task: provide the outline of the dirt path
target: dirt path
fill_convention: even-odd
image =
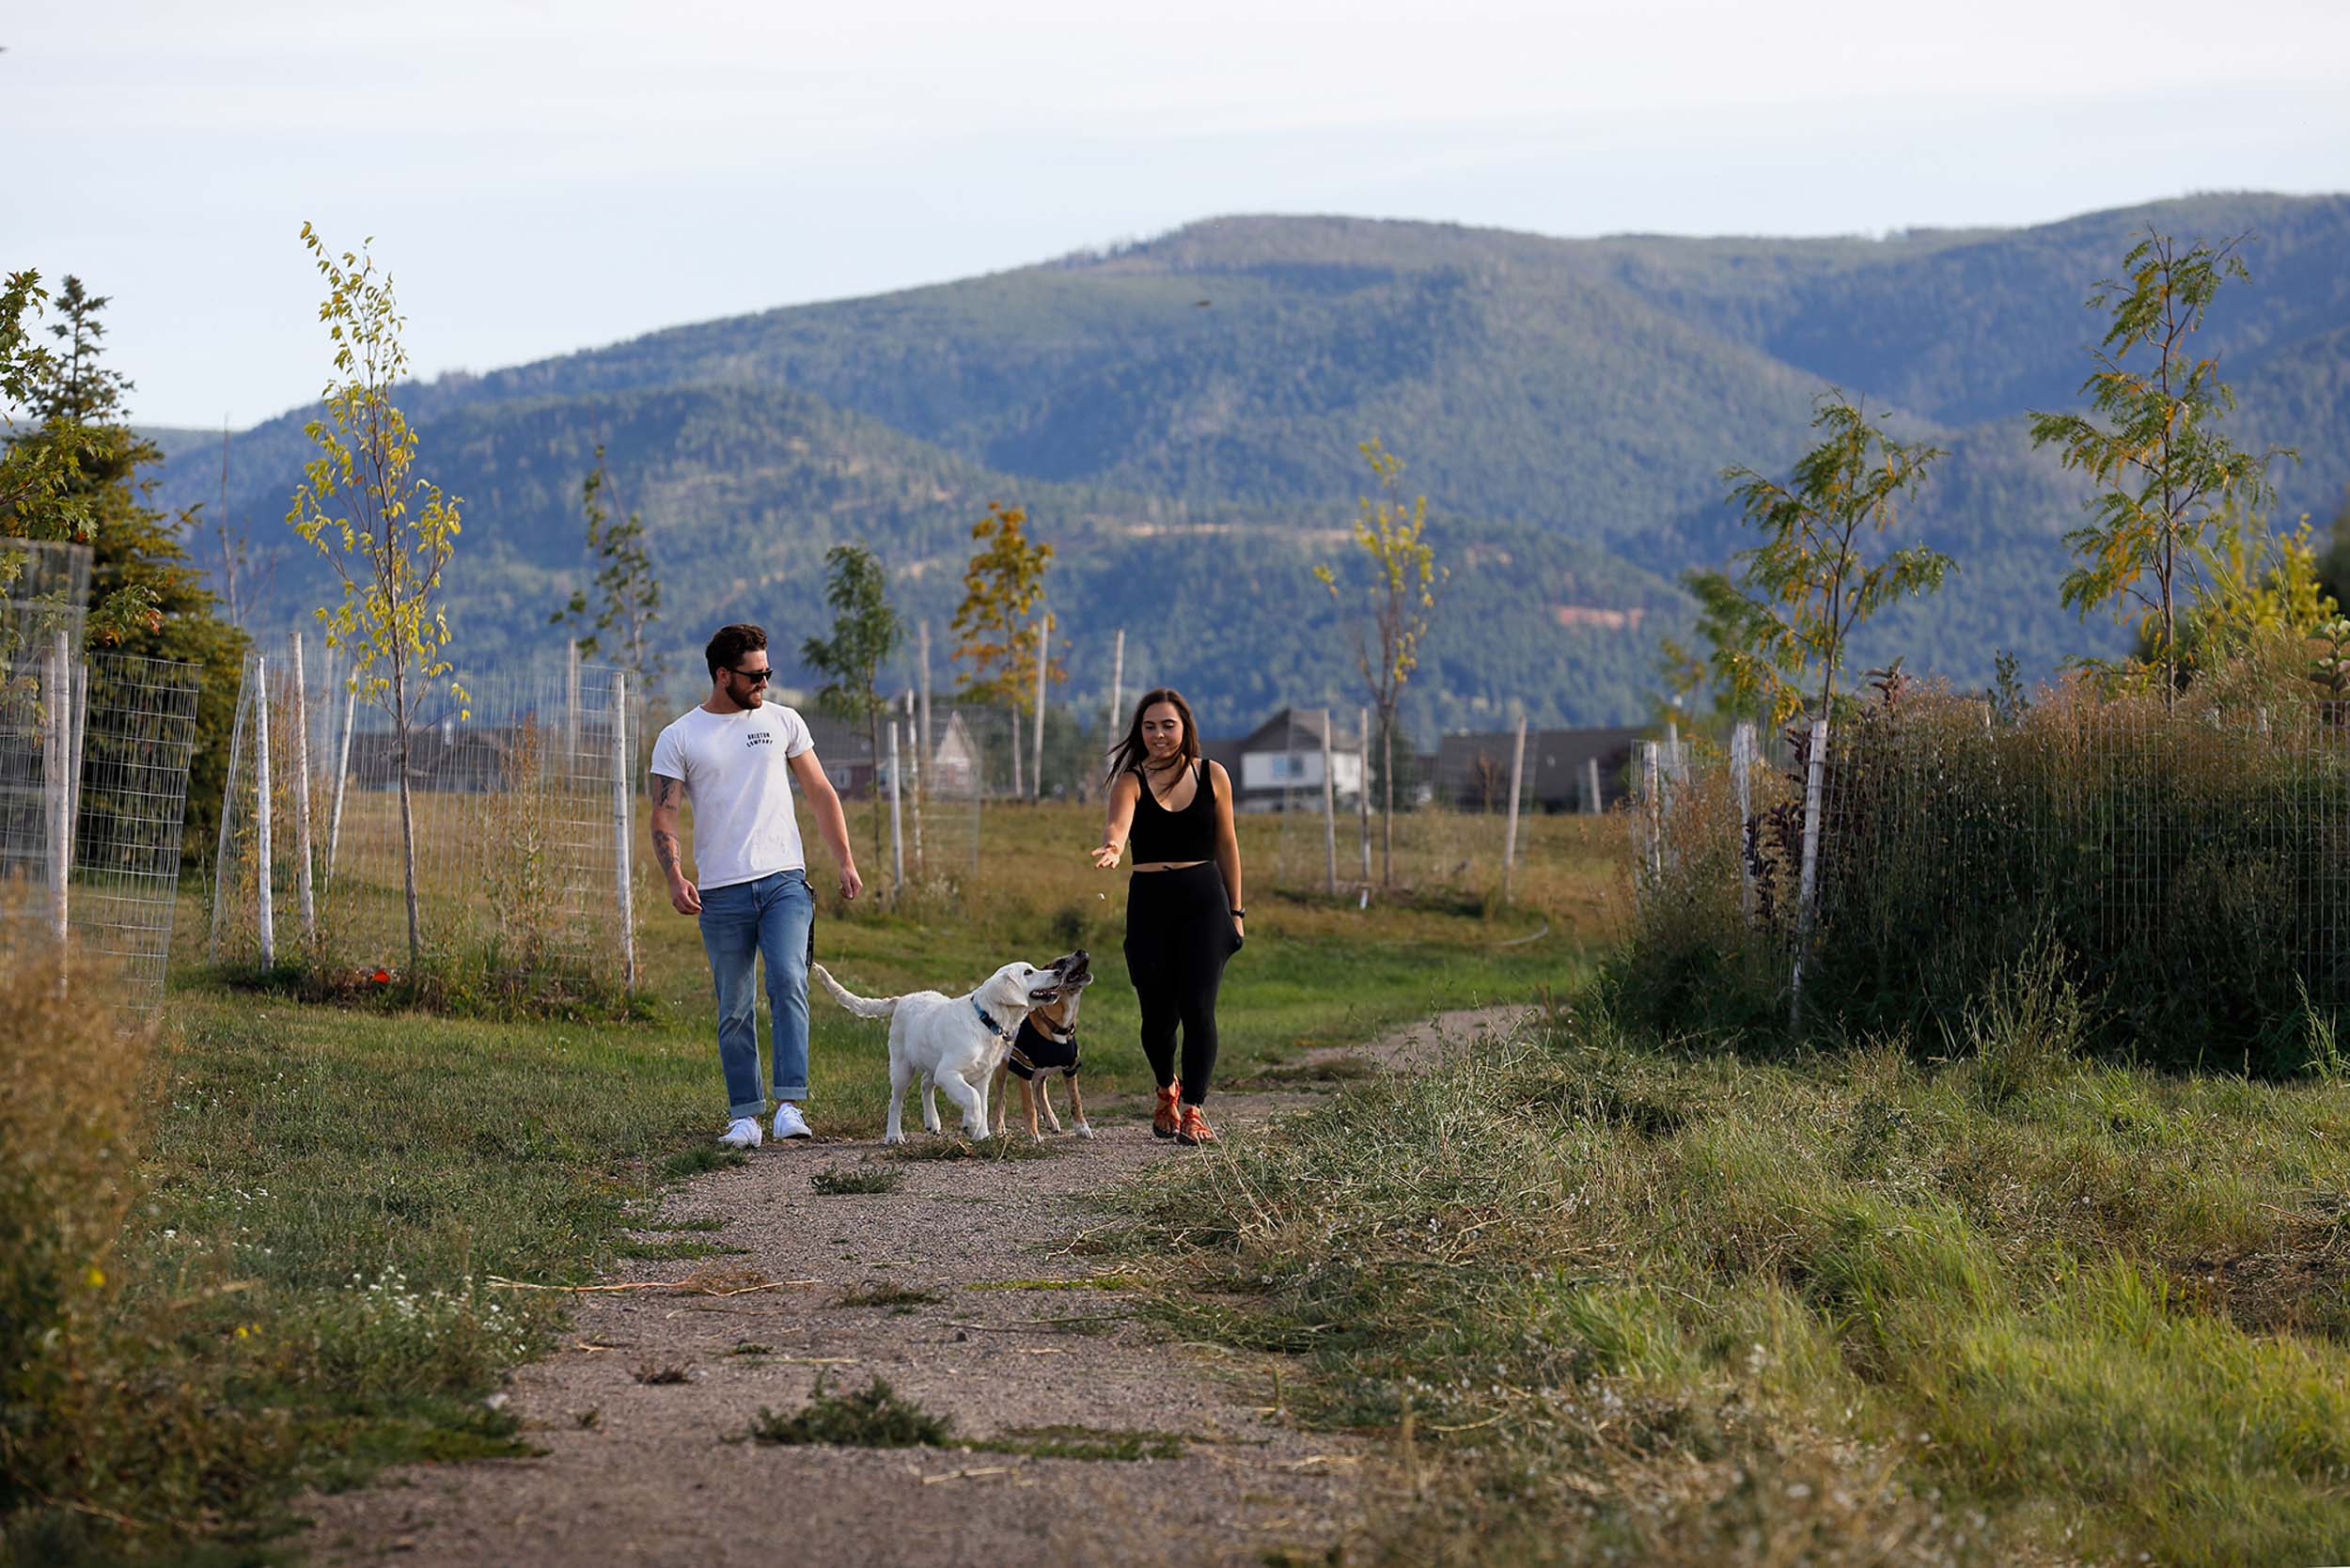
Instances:
[[[648,1231],[648,1239],[705,1239],[744,1251],[704,1262],[631,1262],[616,1280],[679,1279],[697,1266],[744,1266],[791,1285],[723,1298],[654,1291],[581,1295],[568,1348],[516,1373],[509,1398],[540,1458],[402,1469],[365,1492],[306,1499],[315,1560],[527,1564],[769,1564],[779,1560],[885,1568],[889,1565],[1259,1563],[1278,1547],[1319,1555],[1358,1518],[1362,1444],[1295,1431],[1272,1409],[1276,1360],[1180,1343],[1132,1319],[1133,1299],[1112,1289],[1052,1287],[1105,1271],[1070,1245],[1103,1215],[1086,1199],[1166,1159],[1214,1157],[1151,1138],[1145,1106],[1112,1100],[1093,1108],[1096,1139],[1054,1138],[1055,1156],[1029,1162],[895,1160],[869,1141],[766,1146],[744,1167],[701,1176],[667,1197],[659,1223],[723,1220],[717,1231]],[[1166,1456],[1122,1460],[932,1449],[875,1450],[776,1446],[744,1439],[760,1408],[799,1410],[822,1374],[836,1392],[862,1388],[875,1373],[970,1439],[1103,1445],[1141,1440]],[[1436,1019],[1358,1050],[1385,1067],[1423,1061],[1437,1039],[1508,1025],[1525,1010],[1497,1008]],[[1313,1101],[1297,1091],[1218,1096],[1218,1128],[1239,1138]],[[809,1178],[824,1169],[897,1171],[904,1180],[891,1194],[822,1196]],[[843,1305],[890,1290],[910,1294],[896,1304]]]

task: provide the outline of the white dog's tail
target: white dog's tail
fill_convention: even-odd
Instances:
[[[901,997],[870,998],[857,996],[846,990],[820,964],[813,964],[812,971],[839,1005],[854,1015],[866,1018],[885,1019],[893,1016]]]

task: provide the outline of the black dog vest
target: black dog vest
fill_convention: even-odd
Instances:
[[[1079,1070],[1078,1044],[1074,1028],[1070,1029],[1068,1039],[1057,1041],[1039,1028],[1031,1016],[1024,1018],[1007,1058],[1010,1070],[1024,1080],[1031,1080],[1040,1073],[1058,1071],[1066,1078],[1073,1078]]]

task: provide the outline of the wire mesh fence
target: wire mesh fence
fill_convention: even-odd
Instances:
[[[1642,941],[1718,968],[1724,952],[1776,953],[1774,983],[1809,1016],[1870,1028],[1935,1031],[1950,1027],[2029,951],[2057,951],[2108,1042],[2146,1059],[2286,1074],[2307,1065],[2315,1027],[2350,1004],[2350,709],[2309,700],[2222,708],[2071,690],[2005,717],[1984,701],[1930,691],[1856,710],[1826,730],[1799,727],[1783,765],[1714,758],[1680,787],[1657,792],[1655,854],[1643,872]]]
[[[78,753],[76,680],[86,616],[91,554],[85,546],[0,539],[0,924],[6,925],[6,948],[12,955],[66,938],[70,917],[69,886],[74,820],[71,773]]]
[[[170,948],[189,767],[196,745],[196,704],[200,673],[196,666],[113,653],[82,653],[91,556],[85,545],[0,540],[0,953],[11,964],[37,962],[69,946],[101,1004],[130,1018],[152,1012],[161,1003]]]
[[[172,942],[190,768],[197,744],[196,711],[202,669],[196,665],[102,652],[86,661],[72,849],[71,924],[77,958],[102,964],[113,1006],[125,1011],[149,1012],[161,1005]]]
[[[415,697],[404,739],[388,708],[369,698],[343,658],[297,634],[249,654],[235,727],[213,888],[211,950],[215,963],[263,969],[291,957],[329,977],[390,975],[406,966],[412,917],[425,951],[444,963],[466,954],[507,987],[547,997],[575,987],[633,984],[635,919],[628,884],[640,781],[640,727],[621,671],[564,659],[469,682],[462,698],[444,685]]]
[[[1270,876],[1282,892],[1368,897],[1375,892],[1449,889],[1471,896],[1511,898],[1568,864],[1589,860],[1582,821],[1624,800],[1637,730],[1511,729],[1447,733],[1431,752],[1416,752],[1401,736],[1394,756],[1393,812],[1388,811],[1387,754],[1371,716],[1358,709],[1290,708],[1241,743],[1225,748],[1241,811],[1272,813],[1277,818]]]

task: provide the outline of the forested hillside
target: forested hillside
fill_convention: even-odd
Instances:
[[[1685,613],[1668,579],[1737,547],[1717,472],[1732,462],[1781,470],[1803,445],[1812,395],[1835,382],[1950,450],[1917,521],[1960,565],[1939,599],[1887,619],[1861,652],[1980,682],[2003,647],[2038,670],[2120,638],[2060,609],[2054,590],[2078,495],[2023,439],[2025,410],[2071,404],[2099,324],[2080,303],[2144,226],[2217,238],[2247,230],[2255,284],[2224,293],[2205,338],[2240,393],[2239,438],[2298,446],[2305,463],[2280,472],[2285,513],[2332,510],[2350,468],[2350,197],[2206,196],[2018,231],[1922,232],[1874,240],[1562,240],[1436,225],[1268,217],[1214,219],[1139,245],[918,290],[697,324],[484,376],[448,376],[411,392],[428,471],[469,502],[455,618],[467,657],[498,660],[549,635],[544,618],[583,573],[576,497],[595,441],[604,440],[623,504],[644,511],[681,650],[720,616],[754,615],[797,636],[818,619],[822,551],[852,536],[880,550],[908,607],[944,627],[969,524],[992,498],[1026,504],[1062,553],[1054,582],[1081,688],[1098,686],[1109,631],[1129,627],[1132,669],[1198,690],[1220,729],[1247,721],[1271,700],[1346,698],[1353,655],[1308,567],[1343,550],[1341,529],[1367,478],[1355,444],[1375,433],[1410,462],[1440,556],[1456,569],[1430,651],[1422,724],[1524,697],[1537,717],[1599,722],[1640,715],[1650,698],[1654,637]],[[230,512],[258,537],[274,536],[305,452],[294,414],[233,442]],[[218,447],[194,443],[166,471],[167,497],[182,503],[218,495]],[[317,588],[290,564],[271,590],[288,616]]]

